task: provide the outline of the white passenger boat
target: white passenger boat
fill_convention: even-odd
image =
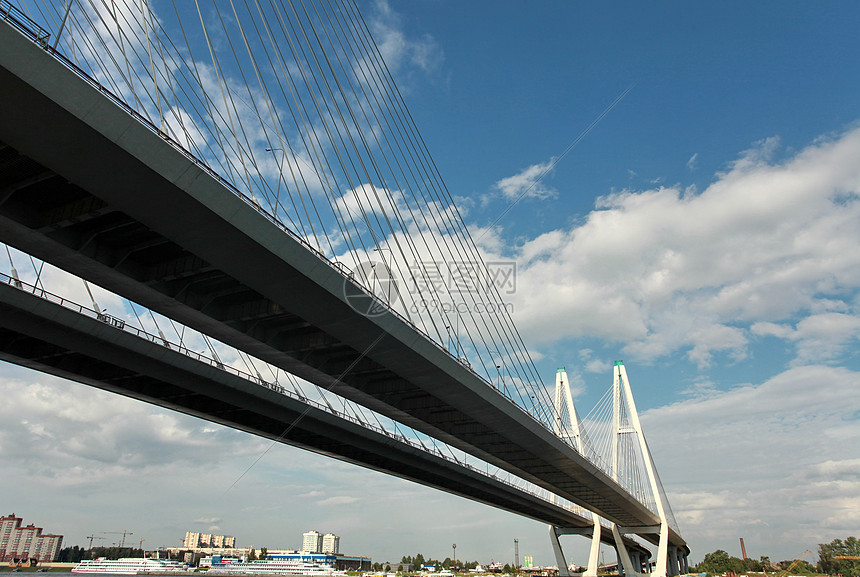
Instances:
[[[219,564],[213,563],[208,573],[229,574],[233,575],[240,574],[247,574],[251,575],[258,574],[298,575],[317,576],[332,576],[336,573],[334,567],[328,564],[298,559],[267,559],[247,562],[235,562]]]
[[[189,569],[187,565],[174,560],[142,558],[125,558],[114,560],[103,558],[98,558],[94,560],[83,560],[71,570],[75,573],[104,574],[118,574],[129,575],[153,573],[166,573],[183,572]]]

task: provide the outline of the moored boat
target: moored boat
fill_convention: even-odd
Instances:
[[[71,570],[75,573],[102,574],[116,574],[129,575],[153,573],[166,573],[183,572],[189,570],[188,566],[177,561],[165,559],[135,558],[125,558],[112,560],[104,558],[99,558],[92,560],[83,560]]]
[[[329,564],[298,559],[291,559],[268,559],[245,562],[213,563],[208,573],[231,574],[246,574],[250,575],[261,574],[296,575],[317,576],[326,576],[331,577],[335,572],[334,567]]]

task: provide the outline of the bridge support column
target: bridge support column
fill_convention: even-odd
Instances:
[[[633,571],[638,574],[644,574],[642,555],[640,551],[630,551],[628,553],[630,557]]]
[[[573,534],[587,536],[591,535],[591,545],[587,569],[583,574],[583,577],[597,577],[597,573],[599,558],[599,551],[601,536],[601,527],[598,516],[594,515],[594,524],[593,528],[564,528],[551,525],[549,527],[550,540],[559,570],[559,577],[570,577],[570,572],[559,539],[559,535]]]
[[[623,536],[618,526],[614,522],[612,525],[612,531],[615,543],[615,549],[617,554],[619,575],[628,576],[633,576],[638,574],[633,565],[623,540]]]
[[[568,565],[559,541],[560,528],[549,524],[549,532],[551,544],[558,568],[558,577],[570,577],[570,573],[568,569]]]
[[[623,575],[642,575],[649,572],[650,566],[649,558],[644,558],[639,551],[627,551],[622,540],[623,534],[634,534],[638,535],[653,534],[660,534],[657,556],[653,573],[650,573],[651,577],[670,577],[678,574],[676,569],[674,573],[670,572],[672,564],[668,562],[668,528],[666,524],[650,526],[638,526],[620,527],[613,524],[613,533],[616,543],[616,549],[619,553],[619,563],[623,565]]]
[[[596,514],[592,517],[594,521],[588,565],[583,577],[597,577],[598,571],[599,555],[599,551],[601,539],[602,527]]]
[[[667,571],[667,576],[672,577],[687,572],[687,568],[685,567],[686,561],[686,557],[678,547],[673,546],[669,548]]]

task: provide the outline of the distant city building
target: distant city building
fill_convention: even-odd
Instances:
[[[302,550],[311,553],[321,553],[323,545],[323,535],[315,530],[313,530],[303,533]]]
[[[17,560],[25,561],[32,559],[42,562],[55,561],[62,545],[63,535],[42,534],[42,529],[31,524],[24,527],[21,526],[23,519],[13,515],[7,516],[0,516],[0,562],[13,562]]]
[[[201,541],[200,537],[200,533],[194,532],[186,532],[185,538],[183,542],[183,546],[187,548],[195,548],[199,547]]]
[[[339,552],[340,537],[331,533],[327,533],[322,537],[322,541],[321,552],[324,553],[337,555],[340,551]]]
[[[222,536],[216,535],[212,536],[211,547],[216,548],[235,548],[235,537],[229,536]]]
[[[183,547],[191,550],[212,548],[215,549],[230,549],[235,548],[235,537],[229,536],[207,534],[203,534],[195,532],[187,532],[183,541]]]

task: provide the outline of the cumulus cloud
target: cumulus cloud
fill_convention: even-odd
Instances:
[[[8,463],[16,463],[16,471],[32,483],[52,490],[95,491],[106,484],[121,484],[130,477],[167,471],[179,464],[184,468],[205,468],[211,465],[212,455],[227,458],[246,455],[259,448],[259,440],[248,441],[236,433],[223,428],[213,429],[204,422],[91,388],[73,384],[39,374],[31,380],[0,378],[0,420],[5,424],[0,430],[0,459]]]
[[[340,197],[335,200],[335,208],[346,222],[367,220],[369,225],[372,218],[395,218],[403,206],[403,198],[401,193],[397,191],[390,191],[367,184],[363,184],[352,190],[346,192]]]
[[[625,344],[625,354],[645,359],[684,350],[692,362],[706,368],[720,352],[737,361],[747,356],[750,339],[766,335],[789,339],[797,346],[800,364],[834,358],[857,336],[858,326],[854,302],[860,282],[860,127],[820,141],[793,155],[776,161],[779,139],[766,139],[741,155],[701,193],[674,187],[622,191],[599,198],[583,223],[572,228],[549,231],[514,248],[485,243],[484,250],[512,253],[518,260],[518,289],[514,299],[517,323],[530,342],[553,342],[567,337],[588,336]]]
[[[739,534],[757,542],[779,544],[769,555],[788,558],[817,542],[826,542],[854,531],[858,519],[860,482],[860,424],[855,413],[860,403],[860,373],[841,368],[817,365],[792,368],[759,384],[745,384],[725,392],[703,391],[689,399],[645,412],[641,419],[673,508],[684,535],[691,540],[696,559],[721,545],[735,542]]]
[[[829,312],[806,317],[797,323],[795,327],[785,324],[764,322],[752,324],[751,333],[763,336],[772,336],[794,342],[797,349],[796,364],[804,364],[810,361],[831,361],[840,356],[853,341],[860,337],[860,317],[840,312]]]

